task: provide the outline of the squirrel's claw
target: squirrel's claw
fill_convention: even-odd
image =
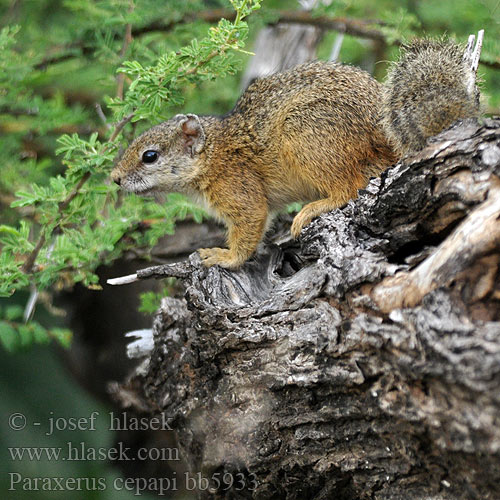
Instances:
[[[231,251],[227,249],[217,248],[201,248],[203,249],[198,249],[198,253],[200,256],[202,263],[205,267],[210,267],[214,265],[219,265],[222,267],[229,269],[236,269],[240,267],[243,262],[239,259],[235,258]]]

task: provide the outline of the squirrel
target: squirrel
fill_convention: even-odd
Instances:
[[[256,251],[272,214],[292,202],[307,202],[294,218],[291,228],[292,237],[297,238],[303,228],[316,216],[344,205],[374,177],[407,154],[423,147],[427,139],[447,128],[458,119],[479,116],[479,92],[474,81],[479,55],[472,70],[467,55],[471,42],[467,49],[451,41],[417,40],[403,47],[401,58],[389,72],[385,86],[366,72],[354,66],[319,61],[303,64],[285,72],[258,79],[242,94],[232,111],[223,117],[181,114],[148,130],[134,140],[113,169],[112,179],[125,190],[145,195],[160,191],[182,192],[207,205],[227,226],[227,248],[206,248],[197,250],[206,267],[217,264],[228,269],[238,269]]]

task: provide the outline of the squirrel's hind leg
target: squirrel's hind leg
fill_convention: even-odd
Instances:
[[[297,240],[303,228],[311,222],[316,217],[323,213],[331,211],[344,205],[351,199],[356,197],[359,189],[363,188],[368,181],[360,173],[360,169],[355,164],[349,173],[337,173],[333,178],[329,178],[325,175],[322,177],[318,176],[314,181],[318,189],[329,196],[312,202],[304,206],[294,218],[291,228],[291,235]]]
[[[350,198],[349,196],[345,199],[339,199],[327,198],[318,200],[305,205],[295,217],[291,227],[291,233],[294,239],[298,238],[303,228],[310,223],[313,219],[321,214],[338,208],[346,203]]]

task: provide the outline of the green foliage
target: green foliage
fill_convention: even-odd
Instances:
[[[68,329],[56,328],[47,329],[34,320],[26,324],[22,322],[23,308],[18,305],[11,305],[4,308],[0,308],[0,342],[7,351],[12,352],[28,348],[34,343],[41,344],[45,344],[49,342],[53,339],[59,342],[62,347],[68,347],[71,340],[71,333]]]
[[[163,281],[163,285],[162,289],[158,292],[149,291],[145,292],[140,295],[140,305],[138,309],[141,312],[149,315],[155,313],[159,309],[162,298],[170,295],[171,290],[175,283],[175,278],[168,278]]]
[[[167,295],[152,292],[154,291],[148,291],[150,292],[145,292],[140,295],[140,300],[141,302],[138,310],[143,313],[147,314],[151,314],[155,312],[158,308],[162,297]]]
[[[385,37],[387,43],[392,44],[404,38],[407,39],[416,36],[418,30],[421,26],[421,23],[416,15],[407,11],[404,7],[400,7],[395,10],[386,10],[382,12],[381,19],[383,22],[380,28],[381,31]]]
[[[116,117],[121,118],[134,111],[133,121],[144,119],[154,121],[165,117],[160,113],[167,103],[173,106],[183,104],[182,90],[185,86],[233,74],[239,67],[230,50],[242,51],[248,30],[247,24],[241,20],[260,6],[260,0],[230,0],[237,13],[237,17],[233,23],[221,18],[217,26],[209,28],[208,36],[199,41],[194,38],[190,44],[178,50],[161,55],[153,66],[143,66],[139,61],[125,61],[118,71],[133,78],[125,98],[108,98],[107,103],[110,108],[117,110]]]

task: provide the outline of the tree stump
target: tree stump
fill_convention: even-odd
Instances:
[[[143,365],[116,392],[116,397],[156,414],[164,412],[172,421],[182,453],[192,473],[200,472],[211,481],[211,489],[199,490],[200,498],[367,499],[500,499],[500,220],[500,119],[461,122],[432,140],[428,147],[387,170],[347,205],[312,221],[296,243],[285,236],[290,226],[280,225],[258,255],[235,273],[218,267],[204,269],[195,253],[187,261],[138,271],[137,278],[177,276],[185,287],[185,298],[165,298],[154,322],[154,346]],[[217,477],[225,480],[217,489]]]

